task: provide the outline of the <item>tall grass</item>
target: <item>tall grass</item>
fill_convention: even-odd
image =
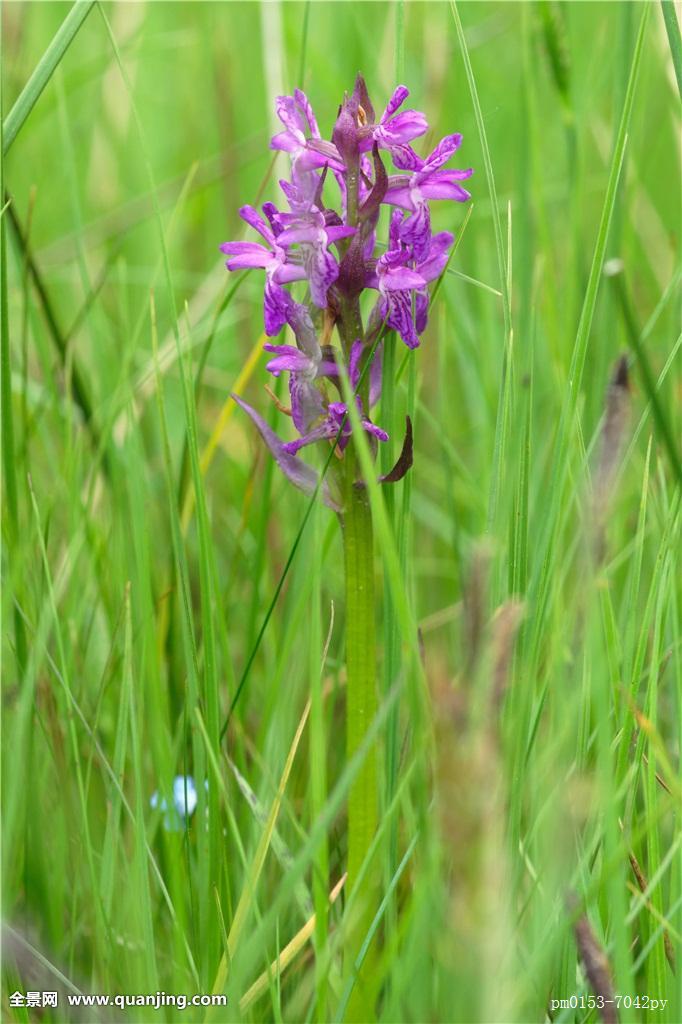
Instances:
[[[3,769],[2,812],[3,1018],[25,1022],[35,1011],[9,1006],[13,991],[58,991],[60,1004],[41,1019],[70,1021],[67,993],[226,993],[227,1007],[124,1011],[125,1020],[330,1021],[361,1015],[383,1021],[593,1021],[590,995],[641,998],[620,1005],[620,1020],[682,1020],[682,973],[680,507],[679,29],[671,3],[307,3],[3,4],[0,315],[3,476]],[[429,330],[417,358],[387,344],[380,421],[392,434],[382,471],[393,465],[408,413],[414,425],[415,467],[395,489],[368,486],[375,536],[378,675],[376,718],[350,759],[346,759],[343,554],[334,516],[287,487],[228,394],[235,390],[264,406],[261,295],[255,274],[228,281],[217,244],[239,235],[238,205],[276,196],[278,169],[268,149],[273,99],[264,83],[304,84],[325,129],[360,68],[377,106],[400,78],[439,134],[463,131],[462,159],[475,168],[470,211],[440,205],[437,226],[458,233],[457,251],[436,292]],[[376,835],[347,892],[347,801],[377,753],[380,812]],[[177,775],[194,777],[199,806],[184,827],[169,831],[162,807]]]

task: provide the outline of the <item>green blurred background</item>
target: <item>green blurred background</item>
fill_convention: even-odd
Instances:
[[[679,808],[680,696],[679,483],[663,435],[680,438],[680,98],[660,6],[651,4],[605,256],[620,273],[600,281],[582,375],[573,360],[643,6],[636,3],[462,3],[458,7],[478,93],[496,190],[493,194],[450,3],[301,3],[115,3],[93,8],[6,155],[7,325],[13,443],[2,451],[17,485],[16,509],[3,507],[4,917],[10,930],[3,1008],[9,1020],[28,1019],[7,1005],[8,991],[29,989],[37,948],[83,991],[210,991],[291,742],[321,659],[333,601],[336,613],[324,671],[325,711],[297,755],[278,827],[300,870],[270,851],[229,973],[227,1020],[334,1020],[345,988],[341,900],[279,984],[272,976],[258,1000],[239,1010],[243,993],[305,922],[297,882],[327,892],[344,869],[343,796],[321,833],[313,825],[343,772],[343,626],[341,547],[331,515],[315,510],[254,660],[228,736],[228,753],[254,792],[256,815],[219,750],[205,748],[195,709],[206,715],[207,627],[222,716],[229,707],[301,523],[306,504],[271,467],[247,418],[231,411],[204,479],[205,526],[180,527],[187,482],[186,437],[199,458],[262,331],[262,278],[246,276],[233,296],[218,245],[245,235],[237,208],[277,196],[286,165],[271,158],[275,95],[303,86],[327,135],[343,93],[361,70],[378,111],[401,78],[432,126],[432,138],[463,132],[456,166],[473,166],[471,213],[420,350],[396,386],[395,438],[406,407],[416,409],[415,466],[392,504],[405,589],[421,627],[431,712],[415,726],[401,696],[401,792],[378,850],[387,885],[414,837],[418,842],[381,918],[376,1010],[382,1020],[542,1021],[550,997],[589,992],[563,900],[574,888],[613,964],[618,991],[667,995],[668,1007],[650,1019],[680,1020],[682,997],[665,956],[682,931]],[[69,11],[62,3],[3,4],[2,75],[5,117]],[[206,831],[203,800],[188,834],[166,834],[148,799],[177,773],[213,777],[216,762],[223,781]],[[664,427],[651,416],[650,395],[636,365],[606,440],[603,425],[608,384],[635,331],[657,391]],[[165,461],[151,341],[150,292],[156,309],[169,450]],[[484,698],[501,656],[508,696],[493,727]],[[262,411],[269,407],[262,356],[242,391]],[[188,426],[182,387],[206,360],[196,391],[196,439]],[[440,203],[434,224],[458,233],[468,208]],[[511,621],[512,599],[524,603],[517,654],[498,622]],[[630,856],[656,887],[640,898]],[[390,602],[381,602],[377,647],[384,649]],[[169,298],[156,203],[166,242],[174,302]],[[555,1020],[595,1019],[581,1009],[557,1012]],[[502,292],[510,296],[512,333],[505,328]],[[628,1010],[622,1019],[649,1019],[644,1010]],[[635,703],[654,731],[640,730]]]

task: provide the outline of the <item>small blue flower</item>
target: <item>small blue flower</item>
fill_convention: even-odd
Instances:
[[[167,800],[156,791],[151,795],[150,804],[152,808],[162,810],[164,828],[168,831],[175,832],[184,830],[186,822],[193,814],[197,806],[198,798],[193,776],[180,776],[173,778],[172,791],[172,807],[168,807]]]

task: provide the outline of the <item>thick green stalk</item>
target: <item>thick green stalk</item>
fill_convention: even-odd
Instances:
[[[345,452],[345,496],[343,521],[346,603],[346,750],[349,763],[360,748],[377,713],[376,670],[376,638],[372,515],[367,488],[355,485],[362,476],[354,441]],[[346,893],[352,893],[377,830],[378,818],[378,770],[376,745],[372,744],[348,794],[348,848]],[[376,881],[374,873],[367,873],[363,882],[363,892],[356,895],[359,914],[352,922],[347,941],[347,966],[354,964],[374,918]],[[345,1012],[346,1021],[367,1021],[373,1019],[370,990],[372,967],[366,958]],[[347,360],[355,340],[364,336],[359,299],[343,297],[337,327]],[[358,192],[359,158],[352,159],[346,157],[347,179],[347,222],[353,226],[358,224]],[[364,374],[358,392],[364,407],[368,404],[369,374]]]
[[[358,463],[350,450],[347,456],[348,474],[343,536],[345,561],[346,607],[347,717],[347,756],[349,761],[360,746],[377,711],[375,642],[376,635],[374,597],[373,534],[370,504],[366,489],[353,486]],[[371,750],[350,791],[348,809],[348,874],[347,891],[351,892],[376,830],[378,811],[378,778],[376,750]]]
[[[355,486],[358,470],[356,455],[349,445],[346,456],[347,470],[346,502],[343,527],[346,595],[347,735],[347,757],[349,761],[360,747],[377,712],[376,671],[376,639],[372,517],[367,489]],[[352,892],[377,829],[378,817],[378,771],[376,746],[372,746],[350,790],[348,802],[348,876],[346,892]],[[365,891],[357,903],[364,907],[353,927],[349,942],[350,963],[354,960],[373,918],[375,908],[372,896],[374,889],[373,875],[368,875],[365,882]],[[356,986],[346,1019],[369,1019],[371,1009],[364,1005],[362,975]]]

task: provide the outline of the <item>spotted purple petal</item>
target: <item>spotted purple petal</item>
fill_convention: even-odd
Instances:
[[[325,411],[322,396],[317,388],[309,378],[292,373],[289,382],[289,388],[293,422],[300,434],[304,434],[309,431],[312,425],[323,416]]]
[[[391,118],[395,112],[402,104],[409,95],[409,89],[403,85],[398,85],[390,99],[379,122],[383,124]]]
[[[417,333],[421,335],[426,328],[428,320],[429,296],[428,291],[424,291],[415,293],[415,325]]]
[[[411,246],[417,262],[423,260],[428,255],[431,238],[430,221],[430,211],[427,203],[422,199],[415,204],[415,210],[403,223],[400,230],[401,240],[407,245]]]
[[[268,336],[275,336],[280,332],[287,321],[288,307],[292,300],[288,293],[279,285],[267,279],[264,294],[264,317],[265,331]]]
[[[227,269],[231,271],[242,269],[265,268],[272,262],[272,253],[259,243],[241,242],[226,242],[219,247],[223,253],[232,257],[226,263]]]
[[[327,293],[329,288],[336,280],[339,274],[339,268],[332,254],[322,248],[315,246],[304,247],[303,254],[303,263],[309,283],[312,300],[318,307],[323,308],[327,306]]]
[[[394,291],[382,297],[379,310],[381,318],[386,320],[388,326],[397,331],[406,345],[412,349],[418,347],[420,343],[412,315],[411,293],[407,291]]]
[[[418,273],[404,266],[398,266],[388,269],[385,274],[380,274],[381,288],[382,291],[393,292],[418,289],[423,288],[426,283],[423,277]]]
[[[445,137],[442,139],[424,163],[423,171],[432,171],[439,168],[448,161],[461,144],[462,140],[462,136],[459,132]]]
[[[292,345],[273,345],[268,343],[263,346],[265,351],[276,353],[276,357],[266,364],[266,369],[276,377],[282,372],[310,372],[312,364],[312,370],[314,374],[315,368],[308,356]]]
[[[309,312],[306,306],[300,303],[291,302],[288,311],[288,322],[295,335],[299,347],[308,356],[311,361],[319,362],[321,355],[320,347],[315,329]]]

